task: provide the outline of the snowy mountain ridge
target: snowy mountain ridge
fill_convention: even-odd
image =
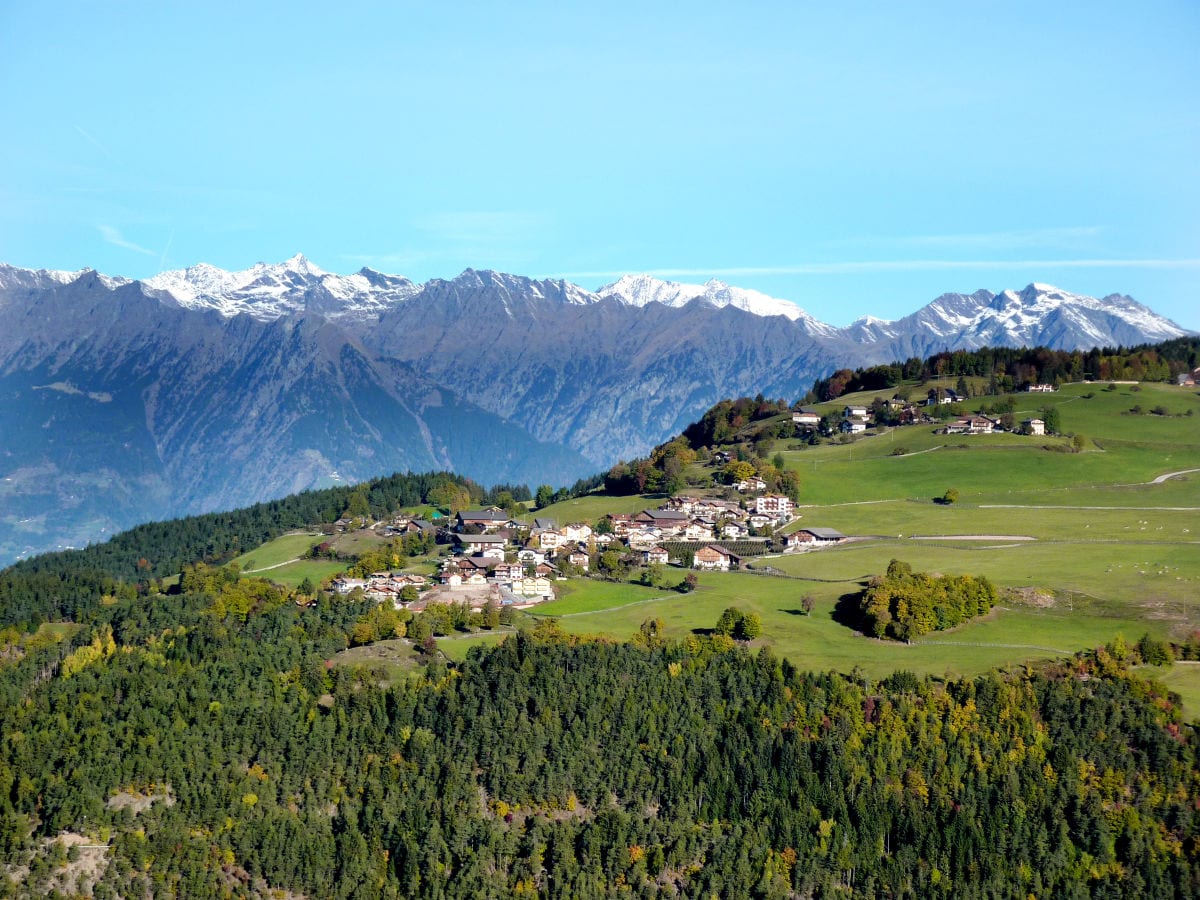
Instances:
[[[192,310],[213,310],[225,319],[245,314],[263,322],[312,312],[331,320],[366,325],[377,322],[384,313],[419,296],[488,295],[511,318],[514,310],[533,301],[583,307],[610,300],[638,310],[657,304],[680,310],[695,302],[716,309],[733,308],[763,319],[783,317],[804,336],[819,341],[837,341],[863,345],[894,344],[916,350],[942,345],[969,348],[992,344],[1074,347],[1159,341],[1187,334],[1187,330],[1127,296],[1114,294],[1098,299],[1035,281],[1021,290],[945,293],[912,314],[892,321],[866,316],[842,328],[821,322],[794,303],[713,279],[701,285],[662,280],[646,274],[629,274],[592,292],[569,281],[535,279],[488,270],[467,269],[451,280],[433,279],[423,284],[367,268],[345,275],[326,272],[299,253],[281,264],[258,263],[242,271],[227,271],[205,263],[161,273],[140,282],[145,292],[166,305]],[[107,276],[87,269],[76,272],[20,269],[0,264],[0,290],[20,286],[35,290],[52,284],[66,285],[90,273],[109,290],[135,282],[119,276]]]

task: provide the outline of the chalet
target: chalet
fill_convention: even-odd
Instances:
[[[607,533],[597,533],[593,535],[593,539],[597,547],[604,548],[617,539],[613,534]]]
[[[867,429],[868,425],[865,419],[857,418],[847,418],[840,423],[839,428],[841,432],[849,434],[855,434],[864,433]]]
[[[723,465],[729,462],[731,458],[730,453],[722,450],[723,451],[717,451],[712,454],[712,462],[716,465]]]
[[[461,530],[470,526],[477,526],[486,530],[503,528],[508,522],[510,517],[507,513],[496,507],[483,510],[474,510],[460,511],[456,517],[456,530]]]
[[[435,531],[437,527],[432,522],[421,519],[413,519],[401,528],[402,534],[414,534]]]
[[[698,520],[694,520],[685,527],[683,534],[683,539],[687,541],[697,541],[712,540],[714,536],[713,529],[711,525]]]
[[[463,534],[455,534],[455,540],[465,553],[476,553],[488,550],[498,550],[502,553],[508,542],[508,536],[504,533],[496,534],[481,534],[477,535]]]
[[[748,529],[738,522],[728,521],[721,526],[719,537],[725,540],[739,540],[745,538],[748,534]]]
[[[757,529],[761,529],[770,525],[777,524],[777,520],[773,517],[765,514],[755,513],[748,517],[747,524],[750,528]]]
[[[535,536],[544,531],[548,531],[557,530],[557,523],[555,519],[544,517],[535,517],[532,524],[531,531],[531,535]]]
[[[676,528],[681,529],[686,526],[689,519],[689,515],[681,511],[666,509],[658,509],[656,510],[644,510],[633,517],[633,522],[639,525],[663,528]]]
[[[855,405],[847,405],[843,411],[843,418],[848,419],[866,419],[869,414],[869,408],[865,406]]]
[[[368,585],[367,581],[363,579],[340,577],[333,581],[333,589],[339,594],[345,595],[350,593],[356,589],[366,589]]]
[[[1042,383],[1034,384],[1032,383],[1026,386],[1026,392],[1043,393],[1053,393],[1058,389],[1052,384]]]
[[[778,519],[790,519],[794,510],[794,505],[789,497],[776,494],[770,494],[755,498],[755,513]]]
[[[572,523],[564,526],[561,530],[565,541],[575,543],[586,542],[591,536],[593,532],[591,526],[585,523]]]
[[[822,417],[818,411],[809,407],[804,407],[799,410],[792,413],[792,423],[804,429],[809,429],[816,428],[820,423]]]
[[[525,569],[520,563],[501,563],[494,568],[492,575],[493,580],[497,583],[508,583],[516,579],[523,578],[525,574]]]
[[[766,490],[767,484],[760,476],[750,476],[752,477],[734,483],[732,486],[738,491],[743,493],[748,492],[756,492]]]
[[[695,552],[693,559],[693,568],[708,571],[728,571],[732,568],[736,568],[740,563],[740,557],[717,545],[713,544],[702,547]]]
[[[539,597],[547,599],[553,599],[553,588],[550,580],[544,576],[530,577],[526,576],[512,581],[508,588],[514,593],[526,597]]]
[[[985,416],[971,416],[961,417],[947,424],[945,434],[991,434],[997,430],[998,422]]]
[[[537,577],[550,578],[558,578],[562,576],[557,568],[547,563],[542,563],[534,566],[534,572]]]
[[[784,541],[786,547],[790,549],[829,545],[839,543],[847,537],[842,533],[830,528],[809,527],[785,536]]]
[[[643,562],[647,565],[655,563],[666,565],[669,560],[669,555],[667,549],[657,545],[642,552]]]
[[[567,543],[566,539],[562,532],[555,530],[546,530],[538,533],[534,539],[537,543],[538,547],[544,550],[554,550],[562,546]]]
[[[1022,421],[1022,427],[1025,434],[1038,436],[1045,435],[1045,421],[1040,419],[1033,418]]]
[[[1177,376],[1177,380],[1176,382],[1178,386],[1194,386],[1196,383],[1197,373],[1182,373]]]
[[[695,497],[679,495],[668,499],[664,506],[664,508],[680,511],[688,515],[695,514],[697,506],[701,505],[704,501]]]
[[[567,558],[569,563],[586,573],[589,569],[590,559],[587,553],[578,551],[569,554]]]
[[[625,514],[611,513],[607,517],[614,533],[620,537],[624,537],[633,525],[633,517],[629,514]]]
[[[531,547],[525,547],[517,552],[518,561],[524,566],[534,566],[546,563],[546,554],[541,550]]]
[[[926,404],[927,406],[946,405],[959,402],[961,398],[954,390],[948,389],[931,389]]]
[[[665,533],[660,529],[649,527],[645,527],[629,531],[626,538],[629,548],[636,551],[651,549],[663,539]]]

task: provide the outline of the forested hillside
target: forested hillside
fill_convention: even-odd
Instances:
[[[434,662],[419,676],[387,689],[370,673],[326,668],[361,605],[324,601],[310,608],[270,601],[245,617],[219,611],[204,592],[103,607],[94,634],[48,679],[36,653],[0,669],[0,854],[23,884],[0,887],[0,894],[43,895],[69,865],[40,841],[70,831],[107,846],[96,897],[268,895],[273,888],[315,897],[604,897],[626,890],[637,896],[1075,896],[1176,897],[1195,893],[1200,829],[1195,735],[1166,696],[1130,674],[1109,651],[1044,670],[940,683],[899,674],[873,685],[858,677],[800,672],[764,651],[752,655],[722,637],[649,647],[565,638],[550,621],[452,669]]]

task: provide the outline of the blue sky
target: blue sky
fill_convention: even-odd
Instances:
[[[1200,325],[1200,3],[819,3],[672,4],[52,3],[7,0],[0,7],[0,260],[27,267],[83,268],[138,277],[203,261],[231,269],[302,253],[327,270],[348,272],[365,265],[415,278],[451,277],[468,266],[567,278],[593,288],[628,271],[691,281],[714,277],[792,300],[834,325],[862,315],[902,316],[945,291],[997,290],[1042,281],[1087,294],[1127,293],[1193,330]]]

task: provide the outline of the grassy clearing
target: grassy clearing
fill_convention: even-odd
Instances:
[[[327,560],[300,560],[263,573],[264,577],[283,585],[294,588],[299,586],[306,577],[315,585],[319,585],[325,579],[345,571],[346,567],[344,563]]]
[[[663,592],[655,588],[640,585],[579,579],[558,585],[560,593],[560,599],[533,607],[529,614],[537,616],[555,616],[574,615],[615,608],[658,598]]]
[[[593,524],[607,513],[635,513],[647,508],[654,508],[661,504],[662,498],[649,498],[638,495],[623,497],[611,497],[601,494],[591,494],[583,497],[575,498],[551,505],[531,513],[525,518],[546,517],[555,519],[560,525],[573,522],[585,522]]]
[[[1200,664],[1192,662],[1177,662],[1168,667],[1143,667],[1140,671],[1146,677],[1161,683],[1181,696],[1185,718],[1192,720],[1200,718]]]
[[[385,671],[388,682],[395,683],[402,681],[426,663],[423,655],[406,640],[390,640],[378,641],[372,644],[350,648],[335,655],[332,660],[335,665],[357,668],[377,668]]]
[[[232,561],[237,564],[245,571],[259,570],[302,557],[312,548],[326,539],[323,534],[293,533],[284,535],[238,557]]]

